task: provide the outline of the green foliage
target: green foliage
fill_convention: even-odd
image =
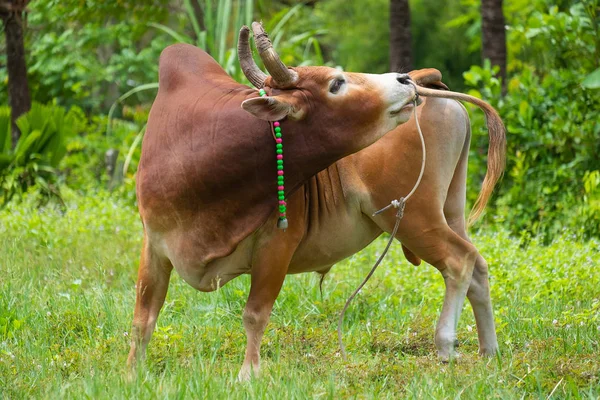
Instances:
[[[235,382],[246,343],[241,316],[250,286],[249,276],[240,276],[215,293],[198,293],[174,273],[167,298],[148,349],[147,361],[136,380],[128,381],[125,367],[135,295],[136,268],[142,243],[142,225],[132,204],[101,190],[81,196],[65,188],[65,207],[38,207],[35,195],[0,211],[0,324],[0,398],[92,398],[96,399],[147,398],[419,398],[547,398],[556,386],[555,396],[567,398],[597,398],[600,394],[600,363],[598,359],[598,335],[600,323],[600,301],[597,284],[600,280],[598,241],[578,242],[568,235],[560,235],[547,247],[534,238],[527,245],[502,230],[478,234],[472,239],[490,264],[492,297],[502,357],[483,361],[477,355],[476,326],[467,304],[458,327],[461,357],[454,364],[440,365],[435,355],[433,336],[445,288],[441,275],[430,266],[410,267],[398,243],[393,245],[387,258],[347,312],[344,339],[350,357],[347,363],[340,358],[335,328],[339,311],[385,245],[384,240],[377,240],[368,249],[335,266],[325,280],[321,297],[316,273],[289,276],[276,303],[262,345],[262,377],[246,384]]]
[[[17,125],[21,131],[21,135],[13,150],[10,138],[10,110],[7,106],[0,109],[0,171],[0,195],[2,199],[0,204],[6,204],[13,196],[25,193],[30,186],[37,185],[47,196],[58,195],[56,183],[58,173],[57,168],[67,151],[66,146],[67,140],[83,130],[86,125],[86,121],[80,109],[73,107],[68,112],[63,108],[54,104],[44,105],[34,102],[30,111],[17,119]]]
[[[573,1],[567,9],[562,10],[554,4],[545,9],[535,10],[527,15],[521,14],[523,21],[512,25],[508,33],[509,54],[513,55],[508,68],[518,71],[522,68],[530,66],[545,72],[552,68],[557,69],[570,69],[578,72],[585,71],[591,72],[598,67],[598,61],[600,40],[597,36],[600,16],[594,13],[598,5],[598,0],[588,0],[584,1]],[[593,3],[597,4],[590,8]]]
[[[206,0],[199,1],[202,11],[202,15],[197,15],[192,4],[192,0],[184,0],[184,7],[188,25],[193,28],[193,36],[182,34],[163,24],[152,23],[148,24],[172,37],[176,42],[194,44],[208,52],[232,76],[240,71],[237,61],[237,54],[236,50],[237,40],[236,30],[243,25],[249,25],[252,21],[253,0],[223,1]]]
[[[389,72],[389,0],[348,1],[342,0],[318,1],[311,16],[321,23],[327,32],[321,41],[324,47],[325,59],[331,58],[346,70],[376,73]],[[478,38],[479,25],[469,29],[465,33],[462,25],[454,23],[455,19],[463,18],[466,11],[470,9],[463,1],[453,0],[444,2],[444,7],[440,7],[439,1],[433,0],[410,0],[412,42],[406,46],[412,46],[415,68],[424,68],[433,67],[439,69],[444,76],[444,80],[454,90],[460,90],[464,85],[459,76],[473,64],[477,63],[479,59],[478,48],[469,48],[469,41],[456,39],[467,34]],[[304,24],[315,23],[311,20]],[[479,13],[476,8],[473,13]]]
[[[468,86],[478,88],[472,94],[489,99],[497,106],[508,130],[508,159],[507,172],[500,186],[492,214],[500,221],[507,223],[514,232],[527,231],[548,238],[555,236],[566,229],[587,235],[599,236],[600,214],[596,212],[598,205],[597,172],[600,168],[598,157],[600,153],[600,98],[597,91],[583,86],[584,79],[594,68],[595,61],[587,55],[595,53],[596,36],[593,26],[600,21],[592,21],[582,4],[576,4],[563,13],[555,7],[545,13],[534,11],[524,26],[514,26],[510,34],[510,42],[528,43],[519,48],[520,59],[512,61],[512,68],[517,70],[508,83],[508,93],[502,98],[500,91],[500,83],[487,63],[484,68],[474,67],[463,75]],[[471,152],[475,161],[470,167],[472,174],[480,178],[484,160],[477,154],[486,148],[487,134],[481,130],[475,130],[475,145]],[[481,125],[481,116],[473,114],[476,125]]]
[[[135,182],[134,178],[140,155],[140,148],[139,144],[149,111],[149,106],[138,106],[134,107],[124,106],[122,112],[122,119],[113,119],[109,125],[107,116],[95,117],[90,122],[86,133],[72,138],[67,145],[68,152],[59,167],[64,171],[64,182],[68,187],[81,193],[94,192],[99,188],[110,188],[115,190],[115,194],[126,198],[133,202],[135,198]],[[105,157],[108,150],[117,151],[119,155],[115,170],[110,176],[107,166]],[[110,135],[106,134],[106,126],[110,126]],[[127,170],[124,172],[124,163],[127,163]],[[120,182],[125,185],[119,186]]]
[[[452,90],[461,91],[464,86],[461,77],[462,73],[472,65],[479,63],[480,59],[479,47],[471,45],[475,42],[480,44],[480,23],[475,23],[466,28],[455,21],[474,15],[479,15],[479,9],[471,10],[469,6],[470,1],[460,0],[446,0],[442,8],[438,0],[415,0],[410,2],[411,10],[411,19],[415,68],[428,68],[432,67],[438,69],[442,72],[444,81]],[[480,5],[479,0],[474,1]],[[474,39],[469,43],[471,37]]]
[[[241,82],[247,82],[240,68],[237,57],[237,48],[238,32],[242,25],[250,26],[254,19],[253,14],[254,0],[223,1],[205,0],[199,2],[203,13],[199,18],[192,5],[192,0],[184,0],[185,14],[188,20],[187,24],[193,28],[193,35],[187,35],[162,24],[152,23],[148,24],[169,36],[177,42],[193,44],[203,49],[208,53],[235,79]],[[265,28],[284,63],[291,65],[309,65],[314,63],[323,64],[320,46],[316,36],[325,32],[317,27],[308,28],[309,24],[293,29],[294,24],[289,24],[295,20],[306,18],[307,14],[302,4],[298,4],[292,7],[284,7],[272,13],[264,22]],[[314,62],[311,57],[315,58]]]
[[[589,89],[596,89],[600,88],[600,68],[598,68],[584,79],[582,83],[582,86]]]
[[[45,103],[55,99],[63,106],[77,105],[85,110],[94,112],[105,111],[118,95],[143,82],[154,80],[157,75],[157,62],[159,54],[169,42],[161,37],[154,37],[148,33],[147,21],[165,22],[171,18],[168,12],[169,0],[156,0],[141,2],[111,1],[107,2],[100,1],[59,0],[32,0],[29,6],[26,34],[27,41],[29,82],[34,100]],[[150,101],[153,96],[142,93],[137,96],[136,101]],[[174,18],[173,24],[177,24],[178,20]]]
[[[51,157],[34,152],[44,127],[25,127],[33,132],[19,144],[17,158],[9,149],[8,113],[0,107],[0,165],[4,196],[25,191],[38,181],[47,194],[56,191],[57,182],[83,193],[109,187],[132,202],[134,198],[134,181],[147,114],[157,86],[157,62],[161,49],[174,42],[188,42],[206,49],[235,79],[246,83],[237,63],[236,50],[238,27],[255,19],[262,20],[284,62],[289,65],[325,64],[369,72],[384,72],[388,70],[389,0],[350,1],[332,0],[297,2],[282,0],[154,0],[143,2],[80,0],[33,0],[29,6],[26,35],[30,84],[34,100],[66,106],[77,105],[89,115],[87,123],[80,114],[81,128],[63,142],[67,144]],[[442,8],[436,0],[410,0],[415,66],[440,68],[445,80],[454,90],[462,90],[463,85],[497,106],[508,127],[508,170],[490,208],[488,221],[500,222],[525,235],[541,234],[548,240],[565,228],[588,236],[599,235],[597,172],[600,135],[598,108],[600,44],[598,0],[504,0],[504,11],[507,23],[508,77],[506,97],[502,96],[498,79],[489,64],[473,66],[459,82],[460,74],[479,61],[481,16],[479,0],[448,0]],[[478,111],[472,114],[475,129],[469,167],[470,185],[469,198],[472,202],[486,166],[487,133],[481,129],[482,115]],[[104,155],[111,148],[120,151],[115,174],[108,176]],[[0,40],[0,66],[5,61],[3,36]],[[0,68],[0,81],[6,85],[6,68]],[[7,102],[6,91],[0,91],[0,104]],[[58,176],[57,167],[65,171]]]
[[[325,50],[337,64],[349,71],[355,71],[377,73],[389,71],[389,0],[368,0],[359,2],[338,0],[316,2],[314,14],[321,21],[328,34],[324,39]]]

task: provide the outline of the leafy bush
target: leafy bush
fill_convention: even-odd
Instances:
[[[325,60],[330,58],[347,70],[376,73],[389,72],[389,0],[366,0],[360,1],[329,0],[316,2],[314,13],[304,19],[304,26],[313,26],[316,22],[328,32],[322,39]],[[471,49],[467,40],[457,40],[457,37],[463,37],[472,33],[479,41],[479,24],[465,33],[459,19],[463,17],[469,9],[464,0],[447,0],[441,8],[438,0],[410,0],[412,43],[405,45],[412,46],[415,68],[435,67],[443,72],[445,82],[455,90],[460,90],[464,87],[460,74],[479,60],[478,48]],[[471,0],[479,5],[479,0]],[[478,8],[472,12],[479,14]]]
[[[124,1],[35,0],[28,4],[27,23],[25,31],[29,85],[34,100],[44,103],[55,100],[65,107],[76,105],[88,112],[104,112],[120,93],[156,77],[158,55],[169,42],[162,36],[153,37],[148,31],[147,21],[164,22],[170,20],[175,26],[180,23],[175,12],[173,18],[169,12],[170,0]],[[152,96],[142,93],[137,96],[137,101],[151,101]],[[0,104],[6,104],[7,100],[5,92],[0,90]],[[6,68],[0,68],[0,82],[6,78]],[[0,40],[0,50],[3,43],[3,34]]]
[[[177,42],[193,44],[205,50],[224,68],[226,72],[239,82],[247,82],[238,63],[237,52],[238,30],[243,25],[250,25],[254,19],[253,12],[254,0],[223,1],[205,0],[199,2],[203,11],[201,18],[194,11],[191,0],[183,0],[187,25],[193,27],[193,35],[181,33],[164,24],[150,23],[149,25],[168,35]],[[273,12],[264,21],[265,28],[284,63],[292,65],[324,64],[319,43],[316,37],[325,32],[315,23],[310,24],[302,23],[300,28],[294,28],[297,24],[289,23],[293,21],[305,22],[309,19],[316,22],[306,10],[303,4],[298,4],[292,7],[281,7]]]
[[[66,145],[67,140],[83,130],[86,124],[85,116],[79,108],[73,107],[68,112],[63,108],[54,104],[43,105],[34,102],[30,111],[18,118],[16,123],[22,133],[13,151],[10,134],[10,110],[7,106],[0,109],[0,204],[4,204],[14,196],[26,192],[29,187],[36,185],[48,196],[59,195],[56,185],[57,175],[57,167],[67,152]]]
[[[468,86],[475,88],[471,93],[491,100],[498,108],[507,128],[508,142],[507,173],[498,191],[493,211],[498,221],[507,222],[515,233],[523,230],[550,238],[566,229],[586,235],[600,236],[599,189],[600,160],[600,94],[598,90],[585,88],[581,83],[596,66],[587,55],[595,53],[595,40],[594,25],[599,23],[587,13],[583,4],[579,4],[562,13],[555,6],[546,13],[534,12],[527,20],[527,26],[511,26],[511,41],[517,40],[527,44],[518,51],[529,56],[522,56],[519,62],[513,60],[512,68],[517,71],[508,82],[506,97],[501,97],[500,84],[488,62],[482,67],[473,67],[463,75]],[[470,172],[479,178],[484,169],[481,154],[487,146],[487,132],[475,129],[473,153],[476,162],[472,163]],[[472,114],[476,125],[482,125],[480,114]]]

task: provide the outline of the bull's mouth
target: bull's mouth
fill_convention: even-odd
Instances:
[[[389,112],[390,116],[396,116],[400,114],[405,111],[410,111],[413,109],[414,105],[413,101],[410,101],[402,106]]]

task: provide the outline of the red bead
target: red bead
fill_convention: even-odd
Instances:
[[[277,156],[277,160],[282,160],[283,159],[283,155],[282,154],[278,154]]]
[[[282,143],[282,139],[281,138],[277,138],[276,141],[276,143]]]
[[[279,169],[281,170],[277,171],[277,175],[282,176],[283,174],[283,170]]]
[[[280,202],[279,200],[279,205],[283,205],[283,206],[287,205],[286,201],[282,200]]]
[[[284,190],[284,186],[278,186],[278,190],[281,190],[279,191]]]
[[[280,217],[286,217],[286,213],[280,213]]]
[[[272,124],[276,127],[279,127],[280,125],[280,123],[276,121],[277,122],[275,122]]]

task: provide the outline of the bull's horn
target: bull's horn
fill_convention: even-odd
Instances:
[[[249,40],[249,28],[244,25],[239,32],[238,47],[238,57],[242,71],[251,84],[257,88],[263,88],[265,80],[268,76],[259,69],[252,56]]]
[[[253,22],[252,27],[254,35],[255,44],[266,69],[270,73],[272,78],[280,87],[284,88],[292,86],[296,83],[298,76],[295,71],[288,69],[275,51],[268,37],[261,24],[257,22]]]

